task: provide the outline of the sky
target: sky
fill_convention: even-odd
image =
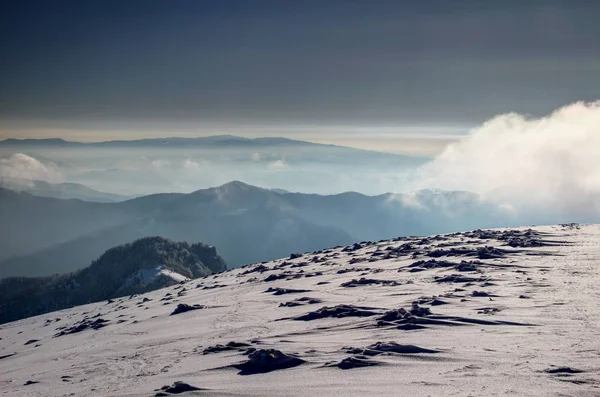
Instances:
[[[0,4],[0,137],[54,137],[82,141],[174,136],[197,136],[227,133],[245,136],[279,136],[374,149],[419,154],[435,154],[479,124],[497,115],[512,112],[540,117],[572,102],[597,100],[600,81],[600,2],[592,0],[496,1],[284,1],[185,1],[128,0],[124,1],[3,0]]]

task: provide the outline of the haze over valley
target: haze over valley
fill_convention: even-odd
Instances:
[[[155,235],[192,242],[200,241],[217,246],[228,263],[234,267],[284,256],[293,251],[302,252],[362,240],[376,240],[403,235],[424,235],[476,228],[600,221],[600,167],[596,150],[599,146],[600,103],[578,103],[562,107],[546,117],[535,119],[513,114],[496,116],[433,158],[407,156],[279,138],[252,139],[227,136],[77,143],[58,139],[0,141],[0,181],[3,201],[2,244],[0,270],[2,276],[48,275],[82,268],[112,246]],[[27,234],[11,232],[15,230],[29,230]]]

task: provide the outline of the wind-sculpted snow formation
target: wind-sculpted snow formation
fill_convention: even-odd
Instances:
[[[600,225],[559,225],[542,227],[490,230],[359,243],[290,257],[209,276],[148,293],[73,308],[2,325],[0,329],[0,393],[15,396],[55,396],[72,395],[103,396],[281,396],[448,395],[591,396],[600,394],[598,298]]]

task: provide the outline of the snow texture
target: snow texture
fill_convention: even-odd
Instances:
[[[147,269],[139,269],[125,280],[122,285],[120,289],[125,289],[133,284],[143,285],[147,285],[151,284],[155,282],[162,277],[168,278],[178,283],[184,281],[188,281],[188,278],[178,273],[172,271],[165,268],[160,264],[156,266],[158,267]]]
[[[368,242],[301,255],[221,273],[141,295],[81,306],[1,325],[0,330],[0,394],[14,396],[152,396],[161,395],[238,396],[363,396],[367,395],[454,396],[600,396],[600,372],[599,359],[600,319],[600,225],[559,225],[541,227],[477,231],[436,236]],[[202,308],[170,315],[179,304]],[[268,291],[302,291],[281,296]]]

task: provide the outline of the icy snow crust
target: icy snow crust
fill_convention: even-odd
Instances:
[[[241,268],[140,295],[77,307],[2,325],[0,329],[0,394],[14,396],[152,396],[183,392],[177,395],[222,396],[467,396],[600,396],[600,225],[561,225],[555,226],[481,231],[357,244]]]

